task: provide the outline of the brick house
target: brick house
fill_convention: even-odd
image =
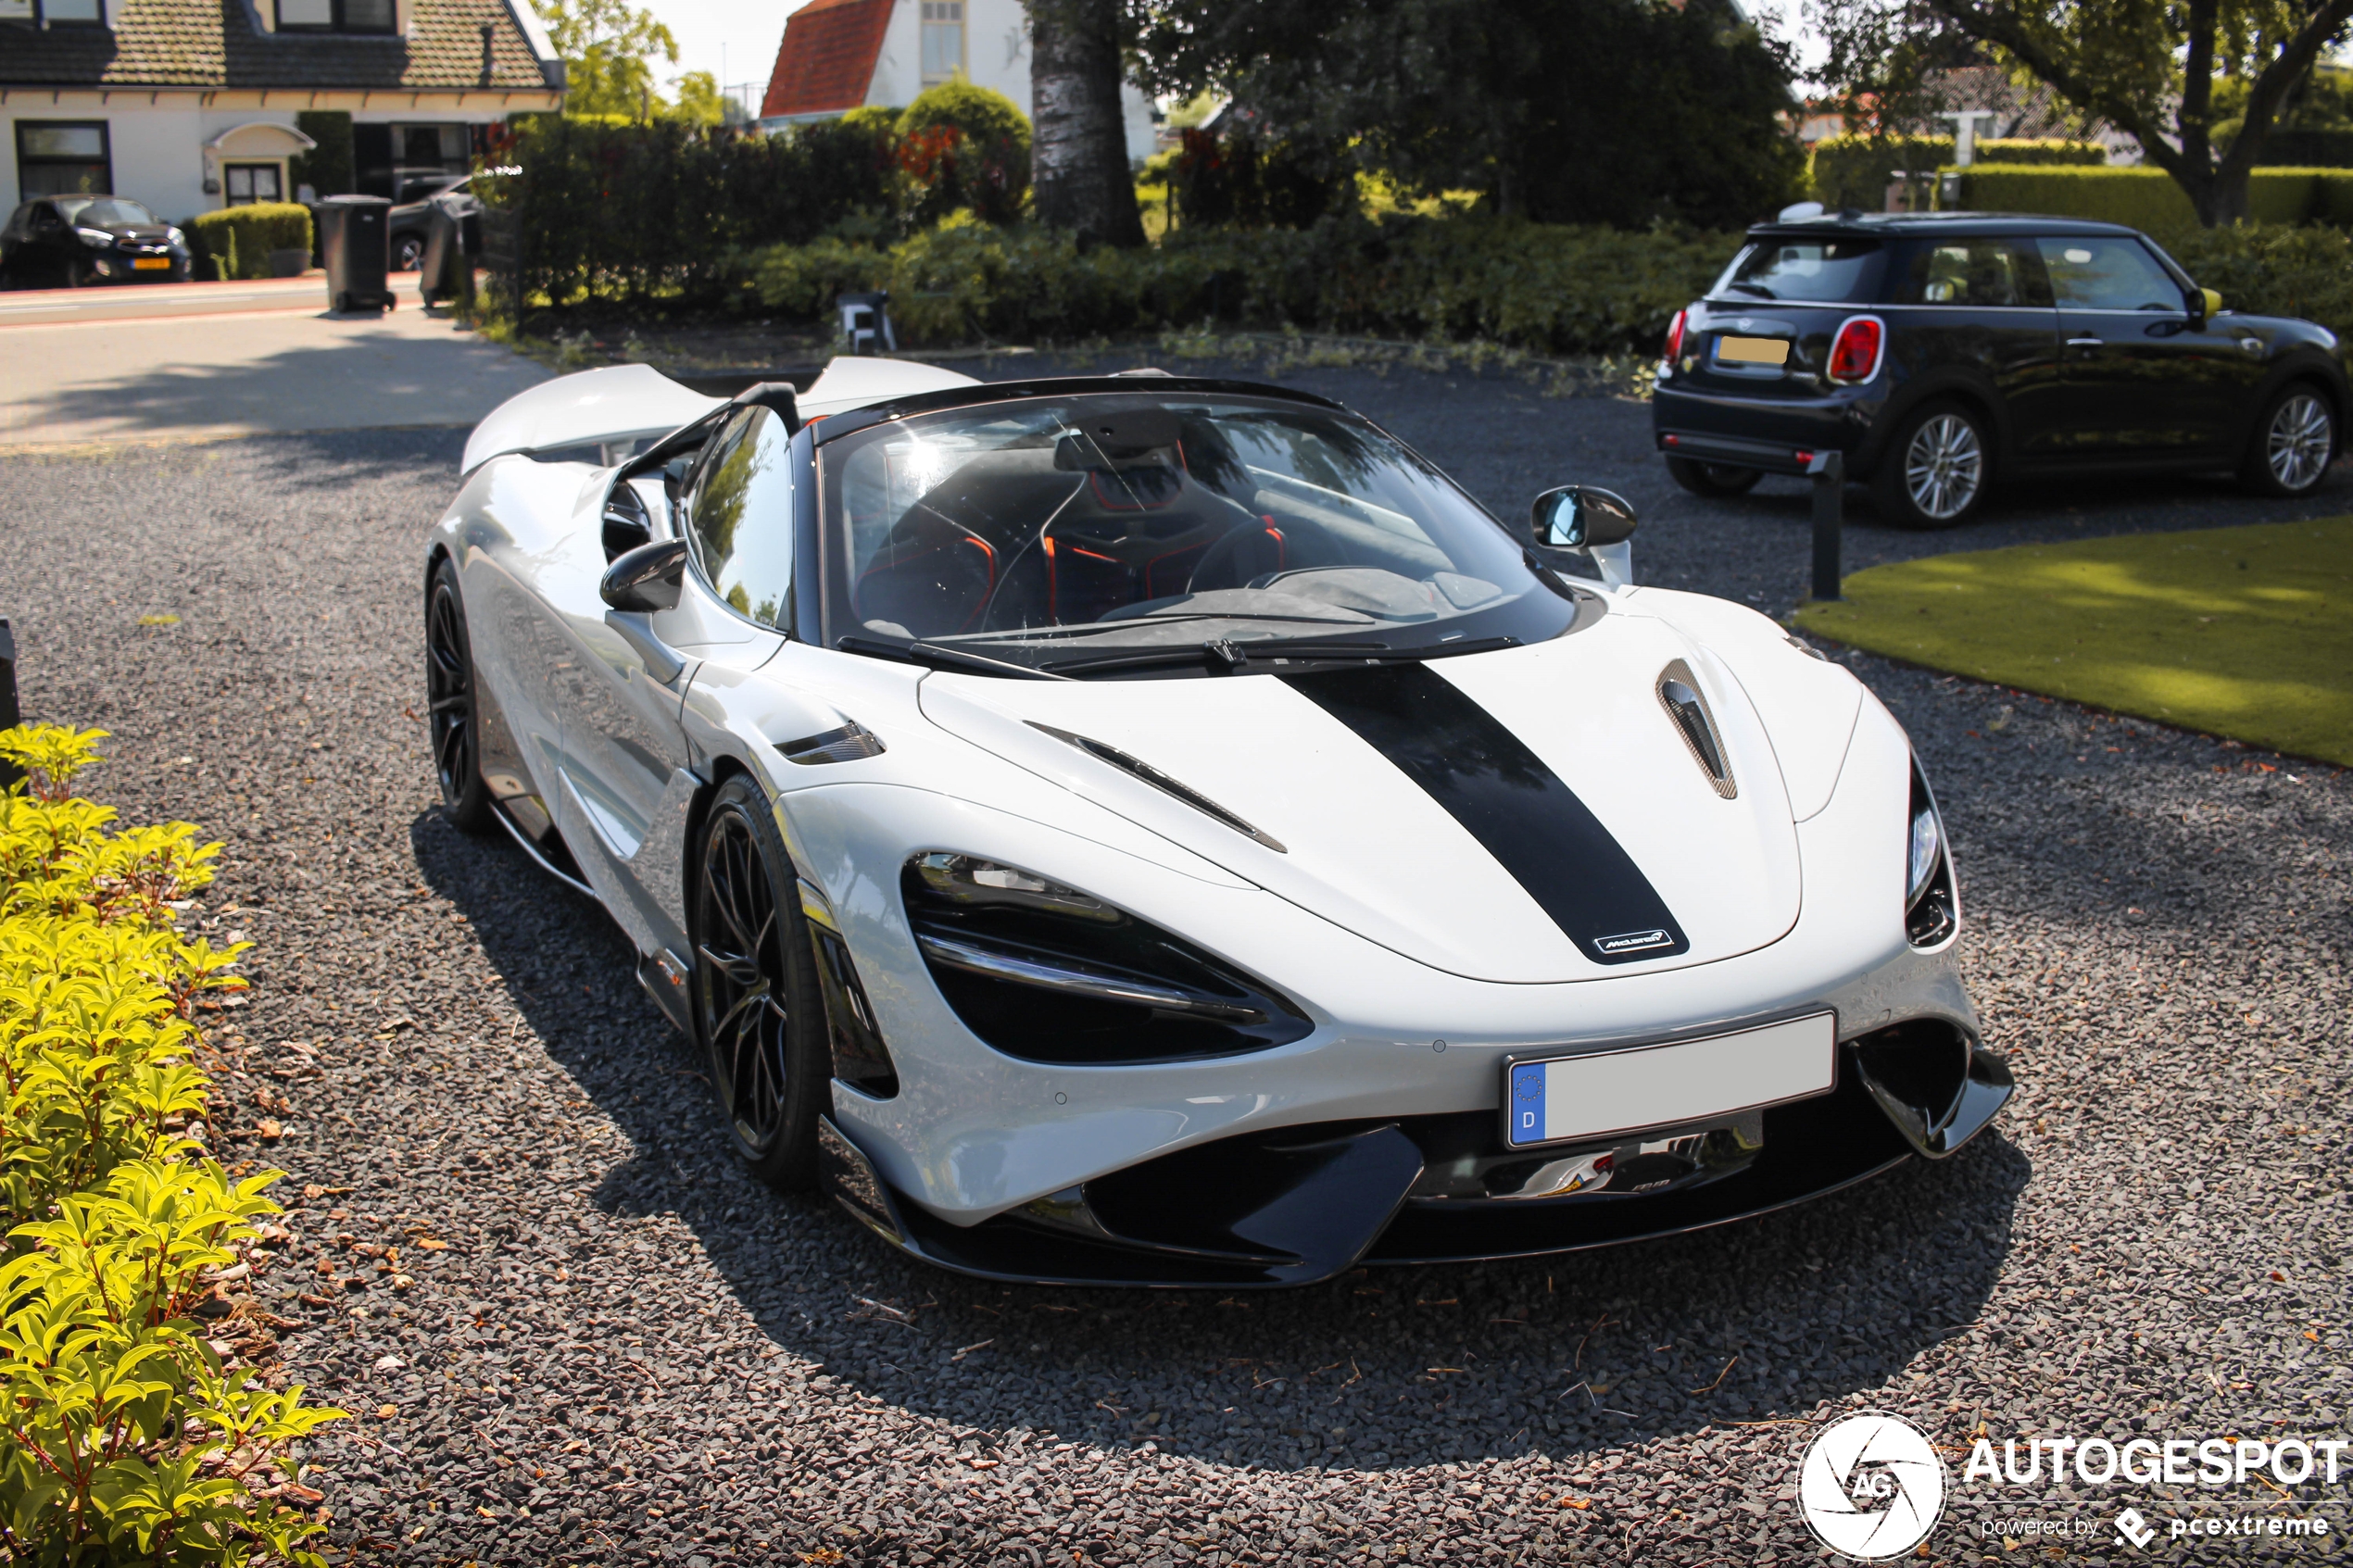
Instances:
[[[131,197],[169,220],[242,202],[296,197],[296,160],[316,145],[297,117],[338,126],[349,115],[355,189],[400,200],[428,175],[465,171],[489,129],[515,112],[560,108],[564,70],[526,0],[0,0],[0,213],[33,195],[89,189]]]

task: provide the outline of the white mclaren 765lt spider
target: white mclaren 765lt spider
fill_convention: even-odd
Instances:
[[[636,365],[562,377],[519,395],[482,421],[422,566],[434,756],[448,816],[472,832],[504,831],[547,871],[598,901],[635,943],[641,983],[706,1060],[730,1138],[753,1173],[780,1187],[820,1184],[889,1244],[951,1269],[1007,1280],[1219,1287],[1306,1284],[1357,1266],[1546,1253],[1694,1229],[1772,1210],[1962,1146],[2012,1093],[1958,975],[1956,874],[1937,808],[1902,728],[1858,681],[1744,607],[1632,583],[1629,508],[1611,493],[1570,484],[1535,497],[1526,524],[1502,522],[1416,451],[1330,400],[1266,385],[1148,373],[987,383],[903,360],[842,359],[804,390],[769,382],[722,402]]]

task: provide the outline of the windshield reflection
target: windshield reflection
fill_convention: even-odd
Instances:
[[[1521,546],[1446,478],[1366,423],[1344,413],[1265,398],[1111,395],[1026,400],[920,417],[857,433],[824,448],[824,515],[847,578],[828,636],[982,646],[999,659],[1071,666],[1074,649],[1198,648],[1214,641],[1246,656],[1294,640],[1444,652],[1451,642],[1536,641],[1566,631],[1576,610],[1564,592],[1531,572]]]

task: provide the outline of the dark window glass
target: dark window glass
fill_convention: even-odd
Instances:
[[[276,0],[279,29],[286,31],[318,31],[367,33],[389,33],[395,30],[395,0]]]
[[[1041,397],[916,416],[850,434],[821,448],[827,554],[846,570],[825,633],[945,641],[999,659],[1035,663],[1154,649],[1196,650],[1215,638],[1267,652],[1286,640],[1362,639],[1398,648],[1501,636],[1541,642],[1567,630],[1575,607],[1529,570],[1525,547],[1435,469],[1352,414],[1274,400],[1197,393]]]
[[[93,198],[60,198],[54,205],[68,221],[90,226],[154,225],[159,221],[153,213],[136,202],[112,197]]]
[[[1898,303],[1988,307],[2048,307],[2053,299],[2038,255],[2013,241],[1991,237],[1921,243],[1914,246],[1897,296]]]
[[[16,125],[19,191],[24,197],[61,194],[99,194],[111,193],[112,182],[107,128],[105,122],[49,122],[19,120]]]
[[[1881,245],[1875,240],[1765,239],[1743,249],[1710,293],[1730,297],[1835,303],[1876,302],[1884,258]]]
[[[766,408],[752,408],[734,417],[698,470],[688,506],[690,534],[702,571],[723,599],[738,613],[768,626],[779,625],[784,616],[792,555],[788,457],[791,434],[779,416]]]
[[[2059,306],[2090,309],[2181,312],[2185,309],[2182,288],[2138,241],[2128,237],[2058,237],[2038,239],[2036,245],[2050,274],[2053,289]]]

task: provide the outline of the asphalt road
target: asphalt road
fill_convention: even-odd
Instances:
[[[424,1562],[1789,1562],[1818,1553],[1789,1499],[1818,1415],[1868,1405],[1906,1413],[1952,1452],[1953,1487],[1931,1561],[2002,1560],[2014,1516],[2080,1518],[2098,1531],[2066,1555],[2125,1561],[2108,1523],[2126,1499],[2152,1517],[2321,1508],[2341,1533],[2347,1486],[2055,1493],[1961,1480],[1970,1436],[2343,1435],[2353,1402],[2347,1255],[2353,780],[2337,771],[1863,659],[1855,665],[1910,728],[1948,815],[1963,874],[1969,984],[2022,1088],[1995,1130],[1959,1155],[1775,1217],[1694,1236],[1542,1262],[1374,1273],[1307,1290],[1243,1298],[1005,1289],[903,1262],[822,1200],[769,1195],[729,1164],[693,1061],[634,986],[623,940],[596,909],[540,879],[509,846],[456,834],[435,809],[420,712],[418,536],[449,495],[459,433],[343,432],[85,456],[0,456],[12,519],[0,604],[16,621],[28,712],[115,732],[93,790],[133,818],[188,817],[228,841],[221,881],[189,919],[257,940],[252,1000],[214,1034],[231,1066],[216,1126],[229,1153],[286,1167],[297,1240],[258,1278],[258,1301],[287,1321],[278,1373],[357,1412],[311,1448],[340,1558]],[[1508,381],[1340,370],[1295,378],[1366,408],[1506,510],[1562,479],[1616,483],[1642,508],[1640,574],[1780,608],[1803,585],[1803,495],[1714,506],[1680,497],[1643,458],[1640,406],[1535,397]],[[1977,528],[1930,539],[1856,522],[1853,558],[2283,515],[2214,486],[2168,483],[2010,496]],[[2313,1557],[2313,1546],[2159,1540],[2157,1558]]]

